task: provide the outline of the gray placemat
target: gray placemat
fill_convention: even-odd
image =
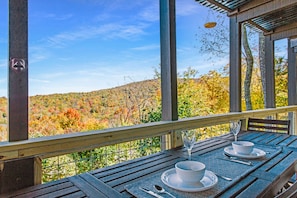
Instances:
[[[253,166],[244,165],[224,160],[225,156],[223,154],[225,148],[222,148],[212,151],[201,156],[193,156],[193,160],[200,161],[206,164],[206,169],[223,175],[229,177],[233,179],[232,181],[228,181],[218,178],[218,182],[217,185],[210,189],[204,191],[196,192],[185,192],[174,189],[165,185],[161,180],[161,176],[163,172],[157,173],[149,177],[144,180],[140,180],[134,183],[125,186],[125,189],[135,197],[152,197],[151,195],[147,194],[139,189],[139,187],[144,187],[155,192],[153,185],[157,184],[163,187],[169,192],[177,197],[191,198],[210,197],[214,197],[218,195],[227,189],[247,175],[254,170],[260,166],[273,156],[281,152],[281,148],[277,148],[269,146],[261,145],[256,145],[256,149],[257,148],[261,149],[269,153],[263,158],[252,160]],[[171,197],[166,194],[161,195],[166,198]]]

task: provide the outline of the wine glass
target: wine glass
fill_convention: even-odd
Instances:
[[[195,134],[195,130],[183,130],[182,133],[182,137],[184,145],[187,149],[188,153],[188,159],[191,160],[191,157],[192,149],[196,140]]]
[[[230,122],[230,131],[233,133],[235,141],[237,141],[237,136],[240,130],[241,126],[241,121],[233,121],[235,122]]]

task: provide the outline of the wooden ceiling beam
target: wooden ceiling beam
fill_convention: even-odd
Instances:
[[[243,10],[239,9],[240,10],[236,13],[232,13],[237,15],[238,22],[245,22],[257,17],[262,16],[266,14],[274,12],[278,10],[284,9],[284,8],[293,6],[297,5],[297,1],[295,0],[278,0],[270,1],[261,0],[262,4],[259,5],[255,7],[253,7],[250,5],[253,4],[255,6],[255,4],[253,0],[251,4],[247,4],[245,8]]]
[[[297,20],[296,22],[288,24],[289,25],[282,26],[278,28],[277,28],[273,31],[276,33],[285,31],[293,29],[296,29],[297,27]]]
[[[253,26],[264,32],[264,34],[268,34],[273,32],[269,31],[268,31],[264,28],[251,20],[249,20],[248,23]]]
[[[270,2],[274,0],[254,0],[252,1],[251,1],[241,6],[238,10],[240,12],[244,12],[248,10],[252,9],[256,7],[258,7],[262,5]]]
[[[293,38],[291,37],[295,38],[297,35],[297,22],[284,26],[282,26],[280,27],[275,29],[271,35],[271,39],[274,40],[278,40],[286,38]],[[268,34],[270,34],[269,32]]]
[[[221,4],[214,0],[205,0],[208,2],[222,9],[227,11],[228,12],[232,12],[234,11],[229,8]]]
[[[256,18],[266,16],[276,17],[275,21],[283,16],[275,16],[271,14],[275,13],[279,13],[276,15],[281,15],[281,13],[287,9],[289,10],[293,7],[297,6],[297,0],[258,0],[246,1],[246,3],[239,7],[233,10],[223,5],[217,0],[205,0],[205,5],[211,4],[215,7],[219,9],[227,11],[229,17],[236,15],[237,21],[238,23],[242,23],[246,22],[251,25],[264,32],[265,35],[271,35],[274,40],[278,40],[284,38],[290,38],[296,36],[297,26],[297,21],[286,25],[279,23],[280,27],[274,26],[268,26],[268,29],[257,22]],[[268,20],[267,23],[273,23],[273,20]],[[259,18],[261,24],[262,22],[262,18]],[[282,19],[286,21],[286,18]],[[265,22],[264,17],[263,22]]]

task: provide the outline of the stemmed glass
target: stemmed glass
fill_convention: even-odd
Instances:
[[[237,136],[240,130],[241,126],[241,121],[233,121],[235,122],[231,122],[230,125],[230,130],[233,134],[236,142],[237,140]]]
[[[192,149],[195,143],[196,139],[195,134],[195,130],[185,130],[181,131],[182,133],[182,137],[184,145],[187,149],[188,153],[188,159],[191,160],[191,157]]]

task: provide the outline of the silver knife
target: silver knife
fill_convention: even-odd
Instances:
[[[227,161],[230,161],[238,163],[247,165],[251,166],[254,164],[250,161],[244,161],[237,159],[232,158],[234,157],[229,156],[224,153],[224,155],[228,158],[219,158]]]
[[[155,197],[159,198],[163,198],[165,197],[161,196],[154,192],[150,190],[146,189],[142,187],[139,187],[139,189]]]
[[[251,166],[254,164],[250,161],[245,161],[241,160],[236,157],[234,157],[226,153],[223,154],[228,158],[228,160],[239,163]]]
[[[252,166],[253,165],[252,162],[248,162],[235,159],[228,158],[230,159],[227,160],[234,162],[247,165]]]

